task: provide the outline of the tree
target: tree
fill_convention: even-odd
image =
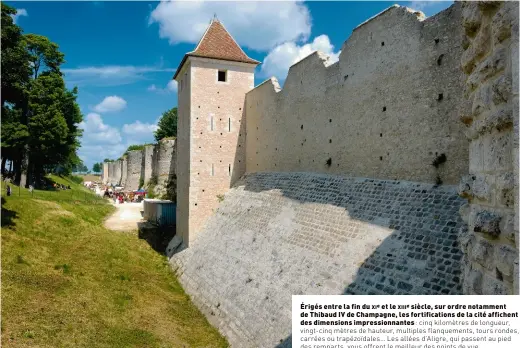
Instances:
[[[160,141],[162,139],[169,137],[177,137],[177,124],[178,118],[177,111],[177,107],[175,107],[163,113],[158,123],[158,129],[154,134],[156,141]]]
[[[95,163],[93,166],[92,171],[95,173],[100,173],[101,171],[101,169],[102,163],[100,167],[100,163]]]

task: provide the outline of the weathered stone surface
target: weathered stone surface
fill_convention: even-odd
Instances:
[[[494,105],[498,105],[505,102],[510,98],[512,86],[511,85],[512,81],[510,76],[502,75],[495,80],[492,85],[492,92],[493,90],[492,98]]]
[[[518,263],[518,250],[509,245],[499,245],[495,250],[496,267],[504,276],[511,277],[513,276],[514,266],[515,263]]]
[[[481,281],[482,282],[481,287],[481,294],[492,295],[506,295],[510,294],[510,291],[506,285],[500,280],[495,278],[488,275],[483,275]]]
[[[496,184],[497,190],[497,203],[503,206],[513,208],[515,203],[514,194],[514,172],[509,172],[507,173],[503,173],[497,176]]]
[[[144,168],[143,165],[143,150],[136,150],[134,151],[129,151],[128,153],[126,162],[127,172],[125,184],[125,189],[130,190],[135,190],[139,189],[140,180],[143,174],[142,172]]]
[[[473,230],[475,232],[479,232],[488,234],[495,237],[500,234],[500,230],[499,225],[501,218],[501,216],[495,213],[488,211],[484,210],[477,213],[474,223]]]
[[[470,74],[476,66],[476,62],[488,52],[491,42],[491,31],[489,25],[481,28],[477,35],[468,49],[465,50],[462,55],[461,60],[463,70],[466,74]]]
[[[461,294],[460,263],[462,255],[458,240],[458,232],[463,224],[458,212],[463,201],[457,194],[455,186],[439,186],[399,181],[366,179],[306,173],[256,173],[247,176],[225,195],[215,214],[210,218],[199,236],[189,248],[173,256],[171,261],[188,293],[206,312],[221,315],[218,327],[225,333],[229,322],[239,321],[242,325],[234,332],[249,346],[274,346],[291,333],[291,294]],[[254,321],[242,314],[256,312]]]
[[[513,20],[510,14],[512,10],[507,6],[502,6],[497,12],[494,16],[492,20],[492,35],[496,42],[501,42],[510,37],[511,36],[511,32]]]
[[[492,185],[492,178],[484,175],[476,174],[474,175],[467,175],[462,177],[459,186],[459,195],[464,198],[471,199],[476,198],[482,200],[490,200],[492,192],[491,183]]]
[[[472,110],[472,115],[476,116],[485,111],[489,111],[491,106],[491,84],[486,84],[481,86],[475,91],[474,96]]]
[[[480,10],[475,6],[464,6],[462,13],[462,24],[465,29],[466,37],[473,37],[477,32],[481,25],[481,21],[482,17]]]
[[[472,246],[471,250],[467,250],[470,258],[470,261],[475,262],[479,264],[485,268],[493,269],[494,265],[494,251],[492,243],[485,239],[481,237],[474,237],[471,242]]]
[[[469,91],[473,91],[482,83],[487,79],[492,76],[504,69],[506,65],[507,59],[507,52],[506,48],[499,48],[493,52],[493,54],[488,57],[480,63],[478,65],[468,78],[466,82],[467,86],[469,87]]]

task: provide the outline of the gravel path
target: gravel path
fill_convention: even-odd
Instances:
[[[143,220],[141,213],[143,209],[143,203],[124,203],[122,204],[114,204],[117,210],[113,215],[106,220],[104,225],[108,229],[118,231],[133,231],[137,230],[137,223]]]

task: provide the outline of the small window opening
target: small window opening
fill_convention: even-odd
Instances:
[[[382,155],[381,157],[380,155],[380,161],[384,160],[383,159]]]
[[[382,133],[380,133],[380,137],[382,137]]]
[[[441,92],[438,96],[438,99],[436,100],[440,101],[443,100],[443,95]]]
[[[227,71],[219,70],[218,73],[218,81],[221,82],[226,82],[227,78]]]
[[[437,60],[437,64],[440,66],[442,63],[442,59],[443,61],[444,54],[441,54],[438,58]]]
[[[383,112],[387,111],[386,110],[386,106],[384,107],[383,108]]]
[[[384,46],[386,44],[383,42],[381,42],[381,46]]]
[[[434,42],[435,40],[435,44],[438,44],[439,43],[439,39],[437,38],[435,38]]]

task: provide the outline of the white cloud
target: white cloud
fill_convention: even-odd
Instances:
[[[90,113],[85,117],[87,118],[78,125],[83,131],[82,144],[89,145],[99,144],[100,145],[111,145],[120,143],[122,140],[121,135],[118,129],[104,124],[101,115],[94,113]]]
[[[139,66],[121,66],[115,65],[111,66],[89,67],[82,67],[65,69],[61,69],[65,76],[67,82],[76,85],[112,86],[124,85],[133,83],[139,80],[146,79],[149,74],[161,72],[173,72],[177,69],[167,68],[163,67],[161,58],[161,63],[157,66],[153,67]]]
[[[178,82],[174,80],[170,80],[170,81],[165,88],[162,88],[158,87],[154,84],[150,85],[147,89],[149,91],[161,94],[177,93],[178,87]]]
[[[122,129],[123,133],[131,135],[140,135],[138,134],[146,135],[153,134],[158,128],[157,124],[143,123],[142,123],[138,120],[133,123],[129,124],[125,124]]]
[[[94,111],[99,112],[97,113],[115,112],[123,110],[126,107],[127,103],[123,98],[116,96],[107,96],[109,97],[105,97],[103,101],[94,107]]]
[[[12,15],[11,14],[11,19],[12,17],[14,23],[17,24],[19,17],[26,16],[28,16],[28,12],[24,9],[16,9],[16,14]]]
[[[285,80],[290,67],[316,51],[322,52],[330,57],[330,63],[336,62],[339,58],[339,51],[334,53],[334,47],[331,43],[327,35],[322,35],[315,38],[313,42],[302,45],[301,46],[293,42],[287,42],[276,47],[268,53],[263,62],[260,75],[264,77],[276,76],[279,81]]]
[[[199,41],[209,24],[210,19],[216,14],[218,18],[239,44],[254,50],[265,51],[279,44],[289,41],[306,41],[311,33],[311,19],[309,9],[300,1],[266,2],[250,1],[235,2],[171,1],[161,1],[151,13],[148,24],[159,23],[159,34],[161,38],[167,38],[172,45],[183,42],[195,44]]]
[[[101,161],[106,158],[113,159],[119,158],[130,145],[149,143],[154,140],[153,133],[157,128],[157,120],[155,124],[148,123],[144,123],[138,120],[132,123],[123,125],[121,129],[107,125],[103,121],[102,116],[96,113],[89,113],[79,125],[83,131],[83,135],[81,139],[81,146],[78,152],[80,157],[83,161],[90,169],[93,164]]]

